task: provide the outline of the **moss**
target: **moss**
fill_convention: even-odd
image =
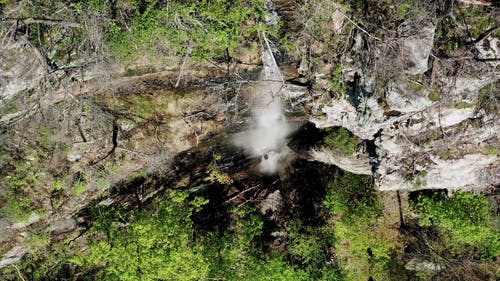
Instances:
[[[445,150],[443,153],[441,153],[439,157],[441,158],[439,159],[446,160],[450,159],[452,155],[452,150],[450,149]]]
[[[342,127],[335,128],[331,128],[324,129],[322,130],[327,134],[324,138],[324,143],[331,148],[339,151],[346,155],[352,155],[357,152],[359,146],[361,142],[361,140],[346,129]]]
[[[5,114],[12,114],[18,112],[20,110],[17,105],[16,105],[12,103],[6,103],[0,107],[1,112],[3,112]]]
[[[498,155],[500,154],[500,150],[498,148],[492,147],[483,147],[481,150],[483,154],[492,155]]]
[[[431,91],[428,95],[427,97],[430,98],[428,99],[434,102],[439,101],[441,98],[438,93],[434,92],[436,91]]]
[[[413,81],[409,81],[408,86],[411,90],[416,91],[421,91],[427,88],[426,86],[421,83]]]
[[[403,19],[407,18],[410,12],[415,6],[414,2],[412,1],[406,1],[399,5],[398,10],[398,17]]]
[[[347,90],[345,86],[342,81],[343,81],[342,72],[342,67],[340,63],[338,63],[336,67],[333,71],[331,75],[330,87],[332,91],[339,94],[343,96],[345,96]]]
[[[412,186],[415,189],[420,189],[426,186],[427,184],[427,182],[420,177],[417,177]]]
[[[29,199],[25,197],[21,198],[10,197],[9,201],[3,208],[3,210],[9,219],[16,223],[23,222],[27,221],[33,213],[30,207],[32,203]]]
[[[471,108],[474,106],[470,103],[465,101],[459,101],[461,102],[456,102],[454,105],[455,108],[460,109]]]
[[[478,118],[474,119],[469,119],[469,121],[472,127],[477,129],[480,128],[481,128],[482,124],[481,120]]]
[[[224,185],[232,184],[233,183],[233,179],[226,173],[222,172],[215,163],[213,163],[209,165],[205,179],[206,180],[212,183],[218,183]]]
[[[384,97],[378,97],[377,99],[377,103],[381,106],[384,111],[388,111],[390,110],[390,106],[389,105],[386,98]]]
[[[497,113],[498,111],[498,105],[500,102],[500,97],[497,93],[498,91],[497,87],[498,87],[496,83],[492,83],[488,85],[487,85],[479,90],[478,93],[477,97],[476,104],[477,107],[485,110],[486,112],[491,113]]]
[[[51,148],[52,142],[51,140],[52,130],[49,126],[43,126],[39,128],[38,132],[37,141],[40,146],[45,149],[47,149]]]
[[[98,178],[95,182],[96,187],[100,190],[103,190],[109,187],[110,185],[109,181],[104,178]]]

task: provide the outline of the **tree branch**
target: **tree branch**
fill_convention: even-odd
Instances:
[[[15,23],[22,22],[25,24],[39,23],[49,25],[56,25],[75,28],[83,27],[80,23],[69,21],[57,19],[39,18],[2,18],[4,19],[0,19],[1,22],[10,23]]]

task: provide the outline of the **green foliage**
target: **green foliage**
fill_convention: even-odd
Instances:
[[[324,254],[325,245],[324,245],[326,241],[321,239],[320,235],[315,235],[314,231],[303,233],[298,232],[292,230],[289,239],[291,240],[289,246],[289,251],[292,256],[303,264],[319,264],[324,260],[325,252]]]
[[[343,96],[345,96],[347,90],[345,85],[343,83],[342,71],[342,67],[340,63],[339,63],[333,71],[331,75],[331,84],[330,82],[331,91],[341,94]]]
[[[436,91],[431,91],[428,95],[427,97],[430,98],[428,99],[434,102],[439,101],[441,98],[438,93],[434,92]]]
[[[474,39],[481,35],[485,31],[499,23],[498,16],[494,13],[496,12],[489,9],[486,9],[482,6],[471,5],[465,9],[460,9],[460,15],[463,19],[463,22],[467,25],[467,29],[471,34]]]
[[[461,102],[456,102],[454,105],[455,108],[460,109],[471,108],[474,106],[470,103],[465,101],[459,101]]]
[[[34,203],[33,198],[38,198],[41,184],[45,179],[46,175],[36,170],[36,167],[33,167],[33,163],[22,160],[18,160],[12,164],[14,164],[14,168],[7,176],[0,178],[0,184],[6,187],[3,191],[1,198],[0,205],[8,218],[14,222],[22,222],[27,220],[33,213],[38,214],[42,213],[42,209],[38,205]]]
[[[307,272],[310,280],[343,280],[344,277],[342,273],[338,268],[336,264],[331,264],[324,262],[329,259],[328,255],[331,241],[330,237],[333,230],[330,225],[316,226],[308,226],[297,220],[293,220],[287,228],[288,235],[287,238],[287,249],[291,257],[293,263],[298,265],[299,267]]]
[[[95,183],[96,187],[100,190],[103,190],[109,187],[110,185],[109,181],[104,178],[100,177],[96,179]]]
[[[451,56],[462,46],[467,46],[467,43],[475,39],[492,27],[498,24],[498,12],[493,9],[486,8],[480,5],[470,5],[466,7],[459,5],[454,6],[453,16],[445,16],[439,23],[436,30],[436,36],[437,48],[446,56]]]
[[[0,274],[4,274],[7,278],[4,280],[19,280],[20,273],[17,272],[20,271],[26,280],[63,280],[60,275],[61,271],[65,276],[71,276],[74,269],[72,265],[69,264],[67,256],[69,251],[73,250],[71,245],[66,241],[62,241],[59,243],[50,244],[49,234],[45,232],[29,232],[25,245],[31,250],[23,258],[21,261],[14,266],[0,272]],[[81,279],[85,281],[90,279]]]
[[[397,231],[391,229],[384,225],[378,224],[376,217],[369,217],[365,218],[359,217],[351,224],[337,223],[334,228],[335,246],[336,252],[339,257],[339,266],[344,271],[347,276],[347,280],[368,280],[371,275],[376,280],[392,280],[399,275],[395,275],[389,270],[392,268],[402,268],[397,264],[396,253],[398,248]]]
[[[443,197],[436,193],[429,196],[420,195],[412,208],[420,215],[419,225],[424,226],[437,226],[445,240],[445,247],[449,249],[452,253],[458,253],[464,251],[468,248],[476,249],[483,257],[492,257],[500,255],[500,232],[492,225],[492,212],[490,209],[488,199],[484,196],[461,191],[454,194],[450,197]]]
[[[86,190],[87,184],[85,179],[83,177],[82,179],[78,179],[74,181],[73,181],[72,185],[71,194],[74,196],[81,196]]]
[[[40,146],[45,149],[49,149],[50,148],[52,143],[50,135],[51,137],[52,132],[50,128],[46,126],[42,126],[38,131],[38,134],[37,141]]]
[[[130,22],[111,22],[107,27],[109,45],[124,58],[132,58],[147,55],[151,55],[155,52],[162,51],[174,56],[188,56],[195,60],[199,60],[223,55],[227,50],[230,54],[245,39],[255,35],[259,31],[276,33],[262,24],[264,12],[262,0],[254,0],[248,1],[240,0],[234,1],[220,0],[212,1],[208,0],[198,1],[171,1],[166,5],[162,5],[155,1],[147,1],[146,7],[140,5],[140,1],[130,1],[132,18]]]
[[[48,246],[50,242],[49,233],[45,232],[30,232],[25,243],[25,245],[29,247],[32,251],[37,251],[43,249]]]
[[[411,90],[416,91],[422,91],[422,90],[426,89],[426,86],[423,84],[419,82],[411,81],[409,81],[408,84],[408,86]]]
[[[436,32],[436,40],[438,48],[444,55],[449,56],[453,55],[459,48],[460,44],[463,40],[462,34],[460,34],[459,30],[460,22],[453,20],[449,18],[446,18],[441,21],[437,27]]]
[[[440,159],[447,160],[451,158],[452,156],[452,151],[451,149],[447,149],[442,153],[440,155]]]
[[[81,255],[74,259],[77,264],[98,266],[102,264],[107,264],[100,274],[99,280],[197,280],[206,278],[209,270],[209,260],[202,255],[203,247],[193,243],[193,226],[189,216],[208,201],[200,198],[187,202],[188,194],[170,192],[166,201],[159,203],[157,208],[152,214],[140,213],[135,221],[129,223],[126,228],[121,228],[119,224],[100,223],[99,226],[105,228],[107,239],[95,239],[90,243],[88,255]]]
[[[477,107],[485,110],[486,112],[491,113],[498,113],[499,111],[500,97],[497,93],[498,93],[498,88],[497,83],[492,83],[482,88],[478,91],[478,94],[476,103]],[[500,71],[500,69],[497,69],[497,71]]]
[[[226,185],[233,183],[233,179],[226,173],[222,172],[215,163],[213,163],[209,165],[207,173],[208,174],[206,178],[204,179],[212,183],[217,183],[221,184]]]
[[[54,190],[57,191],[63,190],[65,189],[65,185],[63,181],[59,180],[56,180],[53,185]]]
[[[3,206],[3,210],[9,219],[15,222],[23,222],[27,221],[32,214],[31,201],[30,199],[25,197],[23,198],[10,197],[10,201]]]
[[[100,215],[93,227],[95,238],[91,240],[88,253],[82,253],[71,259],[74,263],[90,270],[103,266],[97,276],[99,280],[254,280],[309,280],[307,272],[293,268],[278,254],[265,254],[258,245],[256,238],[262,234],[263,222],[249,209],[245,208],[233,210],[233,214],[237,219],[230,229],[221,235],[215,232],[207,233],[197,233],[191,217],[193,213],[201,211],[207,200],[197,197],[193,199],[188,199],[188,193],[170,191],[165,199],[157,200],[155,210],[127,215],[129,222],[123,225],[123,215],[112,209],[105,211],[98,208],[95,213]],[[121,218],[121,222],[116,221],[117,216]]]
[[[324,201],[324,204],[329,211],[337,215],[345,220],[348,220],[352,217],[359,217],[376,214],[378,209],[376,195],[372,185],[370,177],[345,172],[345,174],[341,176],[335,177],[328,188],[328,191]]]
[[[334,250],[339,259],[339,266],[349,280],[367,280],[371,276],[376,280],[389,280],[393,277],[401,274],[403,270],[396,260],[396,250],[400,247],[398,243],[398,231],[387,226],[381,215],[381,210],[378,200],[378,195],[373,188],[369,177],[347,173],[335,177],[329,187],[324,203],[333,216],[330,223],[333,230],[332,240],[334,245]],[[394,274],[394,270],[399,271]]]
[[[278,255],[271,255],[271,256],[261,260],[255,259],[250,265],[248,269],[247,274],[230,280],[240,280],[259,281],[263,280],[268,281],[284,281],[295,280],[293,281],[312,280],[309,276],[306,271],[300,270],[296,270],[284,261],[282,257]]]
[[[0,113],[1,111],[2,115],[4,114],[10,114],[18,112],[20,110],[16,104],[10,102],[6,102],[0,106]]]
[[[212,183],[218,183],[224,185],[232,184],[233,180],[230,175],[220,170],[219,166],[217,164],[218,161],[222,160],[222,155],[218,154],[216,154],[212,157],[214,158],[212,163],[207,167],[207,175],[204,179]]]
[[[337,127],[335,128],[327,128],[323,130],[327,134],[324,139],[325,144],[331,148],[339,151],[346,155],[352,155],[357,152],[359,144],[361,143],[360,139],[354,135],[346,129],[342,127]]]

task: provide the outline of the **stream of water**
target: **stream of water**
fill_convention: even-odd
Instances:
[[[282,165],[286,163],[292,151],[287,145],[288,137],[292,131],[291,127],[284,114],[283,108],[280,97],[283,96],[281,92],[286,90],[283,86],[283,78],[281,73],[275,60],[268,42],[264,40],[262,55],[263,69],[261,75],[260,80],[251,91],[251,98],[250,103],[252,110],[252,123],[249,130],[236,135],[233,142],[238,146],[244,148],[248,155],[255,158],[260,158],[259,171],[264,174],[273,174],[277,173]]]

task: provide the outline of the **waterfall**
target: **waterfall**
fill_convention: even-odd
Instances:
[[[285,90],[283,82],[283,77],[272,52],[272,49],[265,35],[266,34],[262,34],[263,42],[261,56],[263,67],[261,74],[260,79],[250,93],[251,95],[250,104],[252,111],[252,123],[249,130],[236,135],[233,142],[238,146],[244,148],[251,157],[259,158],[259,171],[264,174],[275,174],[280,170],[290,157],[291,153],[291,149],[287,146],[287,138],[290,134],[292,130],[290,125],[287,121],[285,116],[280,98]],[[276,24],[275,15],[271,9],[267,9],[270,20],[265,21]]]

